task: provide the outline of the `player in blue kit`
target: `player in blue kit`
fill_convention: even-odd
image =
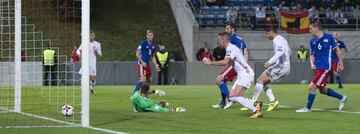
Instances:
[[[340,101],[339,110],[343,110],[347,97],[329,88],[326,88],[327,80],[331,70],[331,55],[334,50],[339,58],[338,70],[340,71],[343,70],[343,64],[340,49],[336,46],[336,42],[334,38],[331,34],[323,33],[321,23],[318,21],[313,21],[310,26],[310,31],[314,36],[310,41],[310,58],[311,68],[316,70],[315,76],[309,86],[309,90],[308,99],[306,107],[296,110],[296,112],[311,112],[311,108],[313,103],[316,96],[316,89],[318,88],[320,91],[320,93],[326,95],[337,98]]]
[[[151,83],[152,78],[151,75],[150,61],[152,61],[155,66],[157,71],[161,70],[160,69],[158,66],[154,55],[156,47],[155,48],[156,44],[153,42],[154,34],[151,30],[147,30],[146,33],[146,39],[142,41],[141,42],[137,49],[136,56],[138,60],[137,69],[138,69],[139,81],[135,86],[134,92],[139,91],[142,84],[143,83]]]
[[[343,88],[343,85],[341,79],[340,73],[337,68],[338,68],[339,60],[338,56],[336,55],[335,51],[333,51],[331,56],[332,60],[331,62],[332,68],[332,74],[334,75],[335,79],[339,86],[337,87],[339,88]],[[337,46],[341,51],[342,52],[341,55],[344,60],[345,57],[345,53],[348,51],[346,47],[344,42],[340,40],[339,41],[340,34],[338,32],[334,32],[333,35],[334,36],[336,40],[336,44]]]

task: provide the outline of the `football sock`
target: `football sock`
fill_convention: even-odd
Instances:
[[[255,89],[252,99],[256,101],[257,99],[258,101],[258,97],[259,98],[264,86],[262,83],[256,83]]]
[[[226,102],[226,98],[228,98],[229,94],[228,88],[225,82],[221,82],[221,84],[220,82],[218,86],[221,91],[222,95],[222,99],[221,102]]]
[[[327,88],[327,95],[333,97],[334,97],[340,100],[343,98],[343,97],[344,96],[339,93],[329,88]]]
[[[264,88],[265,92],[268,97],[271,103],[272,102],[276,100],[274,96],[271,88],[269,84],[265,85]]]
[[[339,85],[339,87],[342,87],[342,84],[341,77],[338,73],[336,76],[336,80]]]
[[[221,98],[220,105],[226,105],[226,101],[224,100],[226,100],[226,96],[224,95],[225,94],[221,92]]]
[[[135,89],[134,89],[133,93],[140,90],[142,82],[140,79],[139,82],[135,85]]]
[[[313,103],[316,96],[316,92],[309,92],[308,96],[308,100],[306,108],[307,107],[309,109],[311,109]]]
[[[255,109],[254,102],[256,101],[248,99],[247,99],[243,97],[230,97],[229,100],[235,101],[239,103],[249,109],[253,112],[256,112],[256,107]]]

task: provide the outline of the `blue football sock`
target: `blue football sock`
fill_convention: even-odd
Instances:
[[[333,97],[334,97],[340,100],[343,98],[343,97],[344,96],[339,93],[329,88],[327,90],[327,95]]]
[[[306,108],[307,107],[309,109],[311,109],[313,103],[316,96],[316,93],[314,92],[309,92],[308,96],[308,100]]]
[[[342,86],[341,76],[340,75],[336,75],[336,81],[338,82],[339,86],[339,87],[343,87]]]
[[[134,89],[133,93],[140,90],[142,83],[142,81],[140,79],[139,82],[135,85],[135,89]]]
[[[223,82],[222,82],[217,86],[220,88],[221,92],[223,95],[221,95],[225,97],[222,97],[222,101],[220,102],[226,102],[226,98],[230,97],[229,96],[229,93],[227,85]]]
[[[226,105],[226,101],[224,100],[226,100],[226,96],[224,95],[225,94],[221,92],[221,98],[220,105]]]

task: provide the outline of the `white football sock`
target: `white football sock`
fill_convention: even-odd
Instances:
[[[256,107],[255,109],[254,102],[256,101],[248,99],[247,99],[243,97],[230,97],[229,100],[235,101],[241,104],[252,111],[252,112],[256,112]]]
[[[255,91],[254,91],[252,99],[255,101],[259,99],[257,98],[259,98],[264,86],[262,83],[256,83]]]
[[[264,88],[265,92],[268,97],[270,101],[271,102],[275,101],[275,97],[274,96],[271,88],[269,84],[265,85]]]

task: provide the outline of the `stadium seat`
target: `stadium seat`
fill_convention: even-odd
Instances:
[[[212,14],[208,14],[210,15],[206,15],[206,25],[210,25],[208,26],[213,25],[215,24],[214,20],[215,22],[215,16]]]
[[[226,18],[224,14],[218,14],[216,18],[216,24],[221,26],[225,25]]]

